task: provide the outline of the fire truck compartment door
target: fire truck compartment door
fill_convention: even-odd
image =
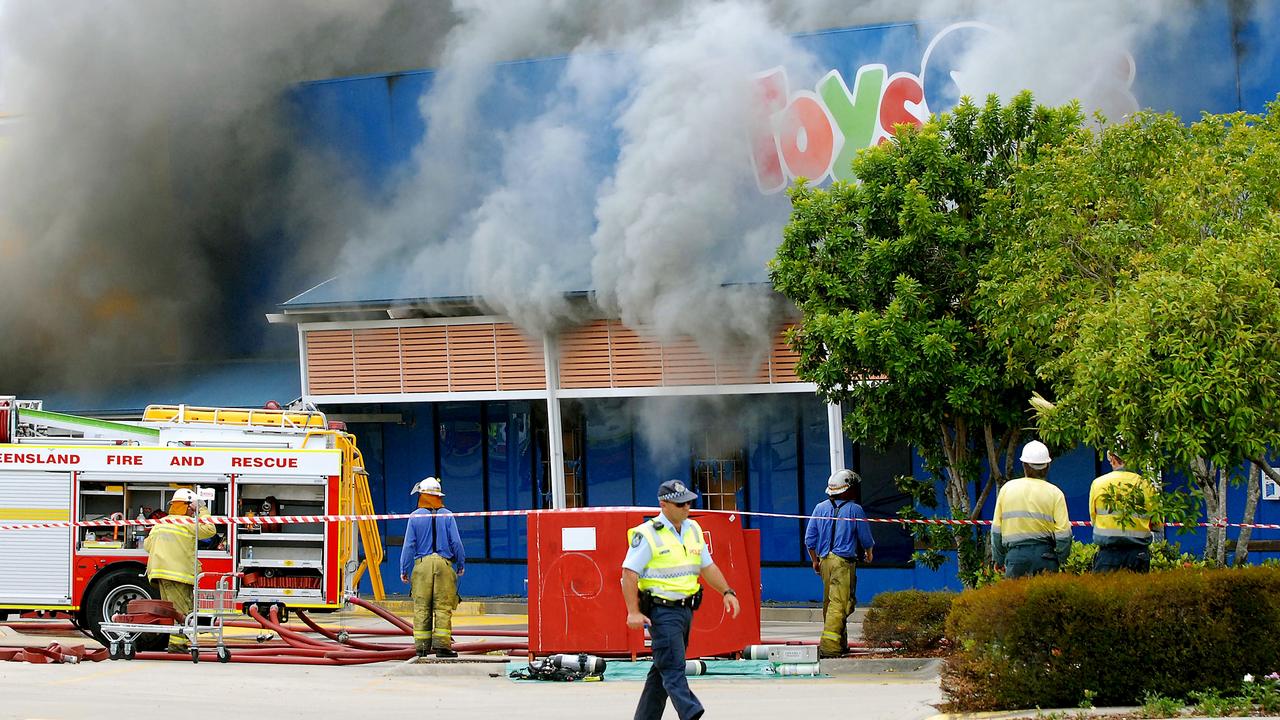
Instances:
[[[15,605],[68,605],[71,601],[70,595],[72,563],[70,527],[22,530],[0,530],[0,604]],[[0,472],[0,527],[52,521],[67,521],[71,519],[71,474],[64,472],[17,472]]]

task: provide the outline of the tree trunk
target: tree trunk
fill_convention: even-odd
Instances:
[[[1242,520],[1245,525],[1253,523],[1260,495],[1261,476],[1262,472],[1261,465],[1258,461],[1251,461],[1248,465],[1248,470],[1246,474],[1247,490],[1246,503]],[[1233,560],[1233,565],[1243,565],[1248,563],[1248,547],[1252,531],[1252,527],[1241,527]]]
[[[1217,490],[1218,512],[1215,518],[1215,529],[1218,536],[1216,546],[1216,566],[1223,567],[1226,563],[1226,538],[1227,534],[1225,524],[1227,519],[1226,512],[1229,472],[1219,469],[1217,483]]]
[[[1193,468],[1193,475],[1204,497],[1206,521],[1210,524],[1206,529],[1204,559],[1223,564],[1225,558],[1224,528],[1217,525],[1225,515],[1225,492],[1220,492],[1219,471],[1212,463],[1202,458],[1197,458]]]

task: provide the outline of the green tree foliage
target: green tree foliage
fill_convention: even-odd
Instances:
[[[1036,106],[1028,93],[1003,106],[993,95],[981,108],[968,100],[921,128],[899,127],[895,139],[860,153],[852,166],[859,183],[838,182],[823,190],[800,182],[791,192],[793,212],[776,257],[770,264],[772,283],[803,312],[803,321],[789,338],[799,353],[798,376],[817,385],[820,396],[846,407],[845,432],[856,441],[881,445],[904,442],[917,446],[932,471],[945,480],[945,500],[952,517],[976,518],[990,492],[1011,474],[1032,384],[1032,372],[1007,373],[1008,354],[1001,342],[992,342],[976,303],[981,271],[993,253],[996,224],[1008,222],[1014,173],[1039,159],[1047,148],[1086,133],[1077,105],[1054,109]],[[945,539],[961,550],[962,577],[969,583],[982,560],[981,533],[933,528],[934,540]],[[934,499],[931,484],[914,488],[925,501]]]
[[[1274,261],[1280,248],[1280,118],[1273,103],[1265,115],[1207,115],[1188,128],[1172,115],[1145,114],[1092,135],[1077,135],[1019,174],[1004,211],[995,254],[984,270],[979,313],[995,342],[1007,348],[1006,372],[1017,378],[1028,372],[1048,382],[1053,402],[1039,403],[1041,433],[1057,442],[1109,447],[1122,442],[1132,466],[1180,470],[1196,480],[1211,521],[1224,521],[1227,479],[1266,470],[1265,449],[1280,440],[1280,277]],[[1225,556],[1225,532],[1216,528],[1210,531],[1206,556],[1221,563]]]

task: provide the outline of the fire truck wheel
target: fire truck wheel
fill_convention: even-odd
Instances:
[[[103,573],[94,583],[85,595],[84,610],[85,625],[80,626],[105,646],[110,640],[99,630],[101,623],[108,621],[114,614],[126,612],[129,601],[140,599],[158,599],[159,595],[140,570],[135,568],[117,568]],[[139,650],[146,651],[162,650],[167,642],[167,636],[153,633],[137,635],[135,642]]]

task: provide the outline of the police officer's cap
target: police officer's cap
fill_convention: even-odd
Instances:
[[[697,494],[692,491],[679,480],[670,480],[662,483],[659,487],[657,495],[658,499],[676,503],[682,503],[691,502],[697,498]]]

